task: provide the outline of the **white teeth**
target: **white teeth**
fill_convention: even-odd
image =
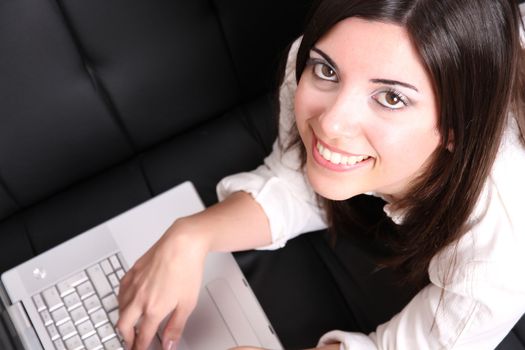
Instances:
[[[330,160],[332,163],[337,165],[338,164],[341,162],[342,155],[338,153],[332,152],[332,154]]]
[[[323,153],[321,153],[326,160],[330,160],[331,158],[331,153],[332,155],[331,151],[325,148],[322,152]]]
[[[324,159],[334,164],[353,165],[369,158],[369,156],[349,156],[343,155],[339,153],[331,151],[326,148],[318,142],[316,146],[317,149]]]

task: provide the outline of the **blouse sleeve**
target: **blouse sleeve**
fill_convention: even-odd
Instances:
[[[217,193],[220,201],[236,191],[248,192],[263,209],[268,218],[272,236],[272,244],[258,249],[276,249],[284,246],[288,240],[302,233],[321,229],[326,227],[323,214],[318,205],[317,199],[301,167],[299,147],[286,148],[282,147],[290,141],[290,132],[295,126],[293,110],[296,86],[295,75],[295,63],[297,52],[300,42],[300,37],[291,46],[288,56],[284,79],[279,92],[280,113],[279,120],[279,138],[274,142],[271,154],[265,159],[263,164],[254,170],[229,176],[221,180],[217,187]]]

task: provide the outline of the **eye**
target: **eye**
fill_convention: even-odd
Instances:
[[[314,65],[314,72],[316,76],[324,80],[335,81],[339,80],[338,79],[335,70],[326,64],[322,63],[318,63]]]
[[[408,99],[404,95],[397,91],[393,90],[383,91],[378,93],[373,96],[373,99],[382,106],[386,108],[394,110],[396,109],[400,109],[408,105]]]
[[[324,61],[319,59],[314,59],[310,58],[306,64],[312,66],[313,72],[316,77],[323,80],[337,82],[338,80],[337,71]]]

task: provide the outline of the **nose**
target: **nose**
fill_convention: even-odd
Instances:
[[[362,130],[361,127],[362,119],[365,113],[364,106],[365,99],[357,93],[350,91],[346,93],[342,91],[335,99],[328,101],[324,111],[320,116],[319,120],[320,126],[325,136],[331,139],[344,138],[354,138],[360,134]]]

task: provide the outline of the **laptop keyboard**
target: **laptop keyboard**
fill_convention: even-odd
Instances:
[[[114,327],[118,319],[118,305],[117,298],[120,280],[124,275],[124,269],[117,256],[114,255],[82,271],[33,296],[33,300],[43,322],[47,329],[48,333],[54,344],[56,350],[97,350],[101,349],[110,350],[119,350],[123,348]]]

